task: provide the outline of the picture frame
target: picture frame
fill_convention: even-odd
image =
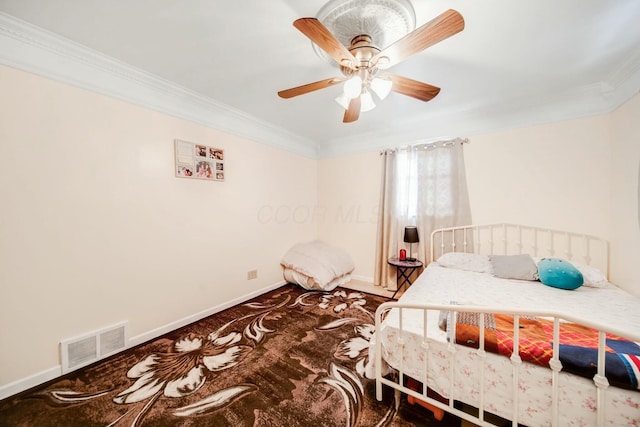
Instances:
[[[226,170],[224,149],[203,144],[195,143],[178,139],[174,139],[175,159],[175,177],[201,179],[213,181],[224,181]]]

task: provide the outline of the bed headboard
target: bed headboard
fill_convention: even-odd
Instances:
[[[442,254],[450,252],[462,252],[492,255],[511,255],[528,253],[535,257],[555,257],[590,265],[601,270],[609,278],[609,246],[607,241],[599,237],[559,230],[514,224],[498,223],[496,224],[460,226],[435,230],[431,235],[431,262],[435,261]]]

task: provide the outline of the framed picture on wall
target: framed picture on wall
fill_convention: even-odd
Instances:
[[[175,171],[176,177],[201,179],[217,181],[224,181],[226,169],[224,163],[224,151],[223,149],[176,139],[174,142],[175,146]]]

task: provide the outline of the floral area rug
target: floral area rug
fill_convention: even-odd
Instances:
[[[459,421],[449,417],[440,422],[434,420],[430,412],[418,406],[409,405],[403,397],[399,410],[395,409],[392,391],[386,388],[382,402],[375,400],[375,381],[363,378],[363,369],[368,357],[368,345],[373,333],[375,309],[385,298],[339,288],[331,292],[309,292],[293,285],[286,285],[276,290],[182,328],[86,368],[76,371],[40,387],[4,400],[0,402],[0,426],[126,426],[133,427],[156,426],[345,426],[440,426],[459,425]]]

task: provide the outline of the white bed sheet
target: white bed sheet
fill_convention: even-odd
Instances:
[[[502,306],[524,310],[549,310],[596,321],[634,335],[640,330],[640,300],[612,285],[605,288],[582,287],[574,291],[559,290],[536,282],[498,279],[488,274],[471,272],[441,267],[433,262],[399,300],[405,303],[447,304],[454,302],[465,305]],[[440,394],[478,407],[479,403],[478,379],[480,374],[480,359],[475,349],[458,346],[455,354],[454,395],[449,396],[450,377],[449,352],[445,333],[438,328],[439,310],[430,310],[428,316],[427,336],[430,340],[431,355],[428,360],[428,385]],[[551,423],[551,369],[524,362],[520,369],[520,387],[526,389],[519,397],[519,422],[531,426],[545,426]],[[593,380],[560,372],[560,426],[590,426],[596,424],[596,393]],[[485,371],[485,410],[508,418],[512,407],[512,365],[509,358],[488,353]],[[405,343],[402,361],[404,373],[417,379],[424,378],[423,333],[423,312],[404,309],[403,314],[403,339]],[[640,421],[640,392],[611,387],[607,388],[606,415],[610,426],[638,425]],[[386,362],[395,369],[400,369],[400,354],[398,350],[398,311],[393,309],[383,323],[382,334],[383,351]]]

